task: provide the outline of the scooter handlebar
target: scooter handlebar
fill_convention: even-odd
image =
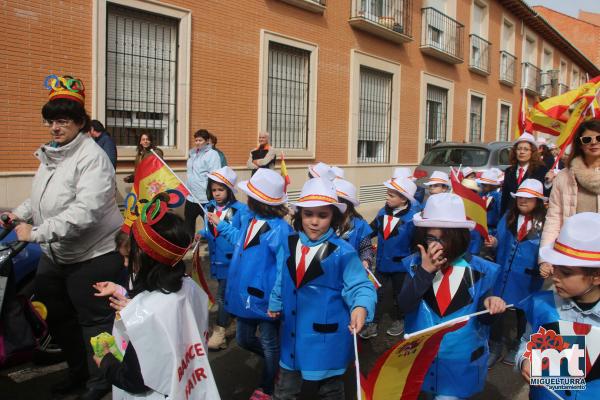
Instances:
[[[2,240],[14,229],[15,225],[14,221],[11,221],[8,215],[9,214],[2,214],[1,216],[0,214],[0,219],[4,225],[1,232],[0,233],[0,240]]]

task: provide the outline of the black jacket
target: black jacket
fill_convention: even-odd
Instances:
[[[518,188],[516,172],[518,167],[514,166],[510,166],[505,171],[504,183],[502,188],[501,209],[501,216],[510,208],[514,200],[510,194],[511,193],[515,193]],[[534,179],[539,180],[543,185],[545,181],[545,176],[548,171],[547,166],[542,165],[533,170],[530,166],[525,173],[523,179]],[[551,188],[544,188],[544,195],[548,196]]]

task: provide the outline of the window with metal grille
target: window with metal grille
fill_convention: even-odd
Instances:
[[[137,145],[136,138],[143,133],[152,134],[155,145],[171,147],[176,146],[176,111],[178,20],[176,19],[108,3],[107,8],[106,78],[105,124],[118,145]]]
[[[271,142],[274,147],[286,149],[306,149],[308,145],[309,107],[309,96],[310,62],[311,52],[306,50],[274,42],[269,42],[268,80],[267,129],[271,135]]]
[[[477,143],[481,142],[482,138],[482,123],[483,101],[482,97],[475,96],[471,96],[470,115],[470,130],[469,139],[471,143]]]
[[[446,140],[447,112],[447,106],[448,90],[428,83],[427,88],[426,113],[425,120],[426,125],[425,152],[427,152],[432,146],[438,142],[443,142]]]
[[[391,132],[392,81],[394,76],[389,73],[367,67],[361,66],[360,70],[359,119],[357,162],[366,163],[387,163],[389,159],[389,147]]]
[[[510,117],[511,107],[505,104],[501,104],[500,107],[499,135],[499,141],[509,141]]]

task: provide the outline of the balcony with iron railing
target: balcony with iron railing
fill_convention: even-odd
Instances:
[[[503,50],[504,51],[500,51],[500,66],[499,81],[505,85],[514,86],[515,82],[516,57],[508,52]]]
[[[541,70],[534,65],[528,62],[522,62],[522,69],[521,88],[524,89],[532,94],[538,94],[540,87]]]
[[[469,69],[474,72],[483,75],[489,75],[490,73],[489,51],[491,43],[477,35],[471,33],[470,38],[470,54]]]
[[[434,8],[422,8],[421,51],[426,54],[452,64],[458,64],[463,62],[463,45],[464,25]]]
[[[326,6],[326,0],[279,0],[284,2],[312,12],[321,14],[325,12]]]
[[[412,33],[412,0],[353,0],[352,4],[351,17],[348,23],[353,27],[365,31],[396,43],[405,43],[413,40]]]
[[[539,92],[541,98],[546,98],[558,95],[558,84],[559,70],[547,70],[540,73],[540,87]]]

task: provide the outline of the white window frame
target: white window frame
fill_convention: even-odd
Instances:
[[[390,142],[389,161],[385,165],[398,163],[398,153],[400,122],[400,84],[401,64],[354,49],[350,51],[350,89],[349,93],[350,99],[348,144],[348,163],[353,164],[358,164],[358,135],[360,112],[360,68],[363,66],[379,70],[392,74],[392,92]],[[377,164],[367,164],[370,165],[379,165]]]
[[[574,64],[572,64],[571,74],[570,81],[570,89],[574,89],[580,86],[581,78],[581,70]],[[577,81],[574,81],[574,73],[577,72]]]
[[[497,110],[497,119],[496,140],[500,142],[500,131],[501,113],[501,109],[503,105],[509,107],[509,111],[507,139],[510,140],[511,136],[511,131],[513,112],[513,106],[511,102],[503,99],[498,99]]]
[[[549,51],[550,57],[550,66],[548,67],[545,65],[541,65],[541,69],[543,72],[549,70],[553,70],[555,69],[554,64],[554,50],[552,46],[545,42],[543,42],[542,47],[542,51],[541,56],[542,58],[540,64],[544,64],[545,52],[545,51]]]
[[[528,29],[526,27],[524,30],[522,45],[522,52],[521,56],[522,62],[529,62],[535,66],[539,68],[539,63],[538,59],[539,55],[539,43],[537,35]],[[526,47],[527,49],[526,43],[528,38],[533,39],[534,45],[534,55],[533,62],[528,61],[529,59],[526,52]]]
[[[559,63],[559,84],[563,84],[568,86],[569,77],[568,72],[569,72],[567,59],[566,60],[561,57]],[[564,70],[565,77],[564,82],[562,78],[563,70],[562,66],[565,65]]]
[[[418,159],[423,159],[425,147],[426,122],[427,85],[431,84],[448,90],[446,124],[446,141],[452,141],[453,129],[454,103],[454,81],[452,81],[442,77],[433,75],[421,70],[421,72],[420,104],[418,146]]]
[[[176,129],[175,147],[160,147],[168,159],[186,160],[190,141],[189,133],[191,56],[191,10],[172,5],[149,0],[95,0],[93,4],[92,35],[92,117],[103,122],[106,120],[105,112],[106,98],[106,39],[107,3],[111,3],[137,9],[143,12],[149,12],[174,18],[179,19],[178,34],[178,59],[176,108],[177,110],[175,118],[177,122]],[[136,146],[118,146],[118,160],[135,160]]]
[[[268,107],[268,76],[269,54],[269,43],[273,42],[309,51],[311,53],[309,65],[310,70],[309,79],[309,91],[308,110],[309,116],[307,138],[307,149],[284,149],[286,158],[291,159],[314,159],[316,155],[316,135],[317,103],[318,47],[316,44],[262,29],[260,33],[259,74],[258,107],[258,123],[257,132],[267,131],[268,121],[267,111]],[[283,151],[280,149],[274,149],[278,152]]]
[[[469,89],[468,94],[466,114],[466,123],[467,129],[466,136],[465,140],[470,143],[471,137],[471,129],[470,116],[472,97],[474,96],[480,98],[482,101],[481,129],[481,143],[485,143],[485,134],[486,112],[486,96],[484,93]]]
[[[514,21],[505,14],[504,14],[502,19],[501,34],[500,39],[501,43],[500,50],[506,51],[512,55],[517,55],[515,54],[516,32],[516,26]],[[511,38],[509,43],[504,43],[504,38],[505,22],[512,26],[511,33]]]
[[[482,38],[488,40],[489,34],[489,3],[485,0],[473,0],[471,3],[471,33],[473,33],[472,28],[474,25],[474,20],[473,18],[475,14],[474,11],[476,6],[483,8],[484,19],[481,23],[482,32],[478,33],[474,33]]]

